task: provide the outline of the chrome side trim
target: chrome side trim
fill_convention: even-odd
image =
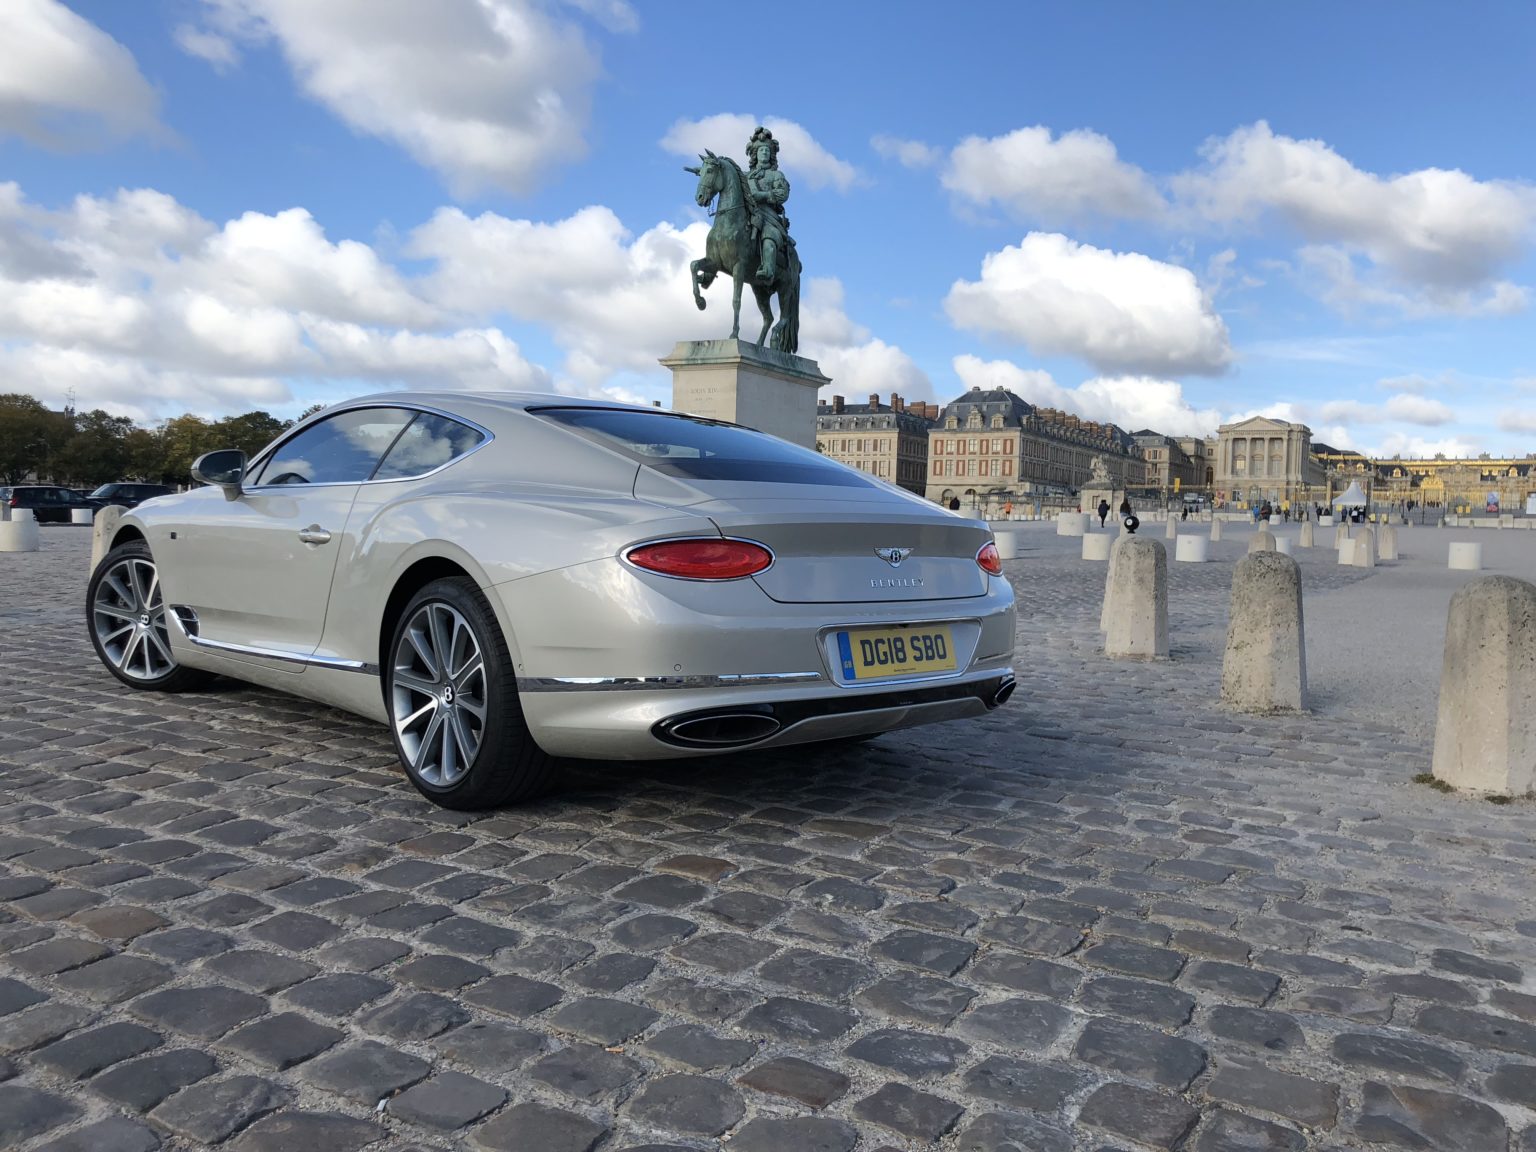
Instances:
[[[208,639],[192,633],[187,628],[180,615],[184,609],[177,608],[170,613],[183,637],[197,647],[236,655],[251,656],[288,663],[320,667],[377,676],[379,672],[379,665],[371,663],[335,657],[296,653]]]
[[[517,687],[520,692],[553,692],[655,690],[728,688],[770,684],[775,685],[821,681],[825,679],[821,672],[708,675],[686,675],[647,677],[582,677],[518,678]]]

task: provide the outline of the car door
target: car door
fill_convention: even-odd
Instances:
[[[275,655],[297,673],[320,642],[330,589],[349,512],[358,490],[415,413],[398,408],[370,407],[344,411],[305,427],[252,465],[240,496],[229,501],[216,492],[199,492],[193,511],[177,516],[177,538],[160,544],[168,553],[161,569],[167,602],[195,612],[198,638],[220,648],[234,658],[266,663]]]

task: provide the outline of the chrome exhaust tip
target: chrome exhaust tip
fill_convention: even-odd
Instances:
[[[726,749],[745,746],[767,739],[784,727],[780,721],[768,711],[723,711],[683,716],[659,722],[654,730],[659,739],[684,747]]]
[[[1007,702],[1014,692],[1017,686],[1016,680],[1010,675],[1000,685],[991,697],[989,706],[995,708]]]

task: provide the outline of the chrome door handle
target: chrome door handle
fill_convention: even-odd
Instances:
[[[310,544],[323,544],[331,541],[331,533],[315,523],[308,527],[299,531],[298,536],[303,543]]]

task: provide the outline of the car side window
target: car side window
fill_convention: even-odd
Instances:
[[[402,479],[421,475],[447,464],[477,447],[486,438],[478,430],[446,417],[431,413],[423,413],[397,438],[372,479],[379,480]]]
[[[345,411],[310,426],[280,445],[271,455],[258,476],[247,482],[254,487],[301,484],[359,483],[369,478],[381,458],[415,414],[407,410],[390,408],[368,408]]]

